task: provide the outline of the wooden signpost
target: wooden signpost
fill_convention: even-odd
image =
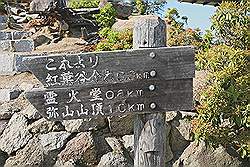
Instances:
[[[163,167],[165,156],[164,132],[165,118],[163,113],[167,111],[182,110],[188,110],[192,109],[193,97],[192,89],[193,85],[192,81],[194,76],[194,51],[192,47],[162,47],[166,44],[165,37],[165,23],[158,18],[152,16],[141,21],[135,26],[134,35],[134,50],[121,51],[59,55],[33,55],[19,56],[17,59],[17,69],[20,71],[31,71],[44,86],[44,88],[38,88],[26,93],[27,99],[35,106],[42,116],[49,120],[58,120],[81,119],[88,117],[100,117],[131,114],[135,114],[136,119],[135,124],[135,167],[149,166],[156,167]],[[151,124],[154,126],[162,125],[156,135],[149,134],[148,140],[144,140],[145,136],[151,130],[146,128]],[[157,47],[155,48],[139,48],[141,47]],[[144,113],[156,113],[154,114],[146,114]],[[158,130],[153,127],[153,131]]]

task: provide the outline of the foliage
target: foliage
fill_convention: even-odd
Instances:
[[[0,0],[0,12],[4,11],[4,4],[5,0]]]
[[[91,8],[98,7],[100,0],[70,0],[69,3],[69,7],[74,8],[72,9],[85,8]]]
[[[199,115],[198,118],[193,121],[196,139],[205,139],[207,142],[215,145],[220,144],[226,145],[227,144],[232,144],[236,147],[243,158],[250,157],[250,121],[249,86],[250,79],[249,74],[249,64],[248,59],[249,55],[249,51],[240,50],[224,45],[219,45],[211,48],[206,52],[201,53],[196,56],[197,60],[197,65],[202,69],[206,69],[211,73],[208,82],[208,87],[204,92],[200,100],[201,105],[196,109]]]
[[[169,26],[167,28],[167,42],[169,46],[179,46],[192,45],[196,47],[197,49],[201,49],[203,50],[209,48],[211,44],[212,46],[212,41],[213,37],[211,32],[208,30],[204,36],[204,39],[202,38],[201,33],[199,29],[195,29],[187,28],[186,30],[184,26],[188,23],[187,22],[188,18],[185,16],[180,16],[179,13],[176,8],[168,8],[165,18]]]
[[[143,0],[135,0],[135,5],[137,10],[140,15],[142,15],[146,13],[146,5]]]
[[[94,16],[96,20],[96,21],[101,28],[110,27],[115,23],[116,19],[115,16],[116,18],[116,11],[112,4],[108,3],[104,6],[104,7],[100,9],[100,13],[95,15]]]
[[[167,4],[167,1],[165,0],[135,0],[134,5],[136,8],[139,14],[147,14],[160,13],[165,4]]]
[[[99,43],[98,44],[96,50],[99,51],[108,51],[117,50],[130,49],[132,48],[133,36],[131,31],[127,30],[126,30],[122,32],[118,32],[114,31],[109,28],[103,28],[99,33],[102,39],[103,40]]]
[[[220,41],[229,46],[232,46],[236,48],[246,49],[249,45],[249,36],[248,31],[249,21],[250,1],[245,0],[241,0],[237,2],[232,1],[230,2],[225,1],[221,3],[221,4],[216,11],[216,12],[212,17],[212,29],[214,30]]]

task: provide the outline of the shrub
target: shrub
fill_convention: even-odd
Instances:
[[[99,27],[103,28],[108,27],[110,28],[115,22],[116,20],[116,11],[112,4],[108,3],[104,6],[104,7],[100,9],[100,13],[95,15],[94,16],[96,20],[97,24],[98,22]]]
[[[109,28],[103,28],[99,33],[102,39],[100,43],[98,43],[96,50],[99,51],[109,51],[116,50],[131,49],[132,47],[133,38],[132,31],[126,30],[122,32],[118,32],[114,31]]]
[[[70,0],[69,3],[69,7],[74,8],[72,9],[85,8],[93,8],[98,7],[100,0]]]
[[[230,1],[231,2],[223,1],[221,4],[216,11],[216,12],[212,17],[212,28],[216,34],[216,35],[221,42],[229,46],[232,46],[236,48],[247,49],[249,42],[248,43],[249,38],[248,33],[249,19],[250,1],[244,0],[239,0],[238,2]]]
[[[250,157],[250,124],[249,83],[250,79],[249,74],[249,61],[248,63],[249,52],[243,50],[235,49],[225,45],[221,45],[213,47],[206,52],[197,55],[197,64],[201,69],[205,69],[209,71],[208,87],[204,92],[200,100],[201,105],[197,107],[198,117],[197,119],[193,120],[195,137],[199,140],[204,139],[209,143],[216,145],[221,144],[225,145],[229,144],[233,144],[243,158]]]

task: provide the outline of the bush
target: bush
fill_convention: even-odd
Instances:
[[[208,87],[204,92],[200,100],[201,105],[197,107],[198,117],[197,119],[193,120],[194,130],[195,136],[197,140],[203,139],[210,143],[215,145],[220,144],[226,145],[229,144],[233,144],[243,158],[250,157],[250,108],[249,99],[250,101],[249,83],[250,79],[249,74],[249,61],[248,63],[249,52],[244,50],[234,49],[225,45],[220,45],[213,47],[206,52],[197,55],[197,64],[201,69],[205,69],[209,71]]]
[[[216,35],[221,42],[229,46],[234,46],[232,47],[243,49],[247,49],[249,42],[248,43],[249,38],[248,34],[249,18],[250,5],[250,1],[244,0],[240,0],[237,2],[231,2],[223,1],[216,11],[216,12],[212,17],[212,29],[215,31]]]
[[[100,43],[98,43],[96,50],[99,51],[109,51],[116,50],[131,49],[132,47],[133,38],[132,31],[127,30],[122,32],[118,32],[114,31],[109,28],[103,28],[99,33],[102,39]]]
[[[109,28],[115,23],[116,19],[116,11],[112,4],[108,3],[102,8],[101,7],[100,13],[93,16],[95,17],[97,24],[98,22],[99,27],[103,28],[107,27]]]
[[[69,3],[69,7],[74,8],[72,9],[85,8],[93,8],[98,7],[100,0],[70,0]]]

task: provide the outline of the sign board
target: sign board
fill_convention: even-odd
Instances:
[[[44,89],[35,89],[25,95],[28,99],[38,110],[45,118],[52,120],[76,119],[90,117],[120,115],[132,113],[163,112],[177,110],[188,110],[192,109],[192,87],[193,89],[192,80],[195,71],[194,60],[194,50],[190,47],[164,47],[162,48],[147,48],[134,50],[122,51],[91,53],[71,54],[67,55],[19,56],[17,59],[17,66],[19,71],[31,71],[44,86]]]

